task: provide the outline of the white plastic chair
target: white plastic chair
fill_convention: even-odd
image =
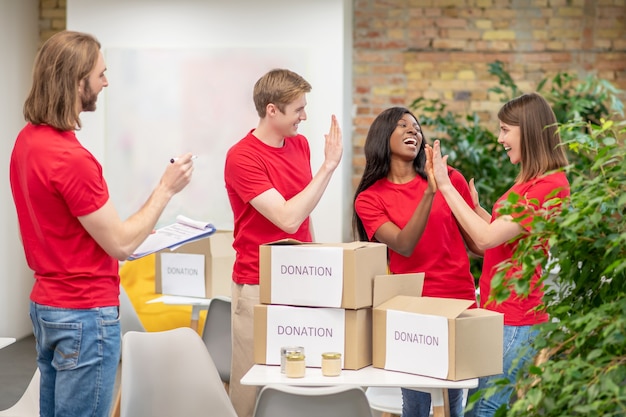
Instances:
[[[120,302],[119,313],[120,318],[121,334],[123,335],[130,331],[145,332],[145,328],[142,323],[136,310],[123,286],[120,284],[119,288],[120,292],[119,298]],[[113,403],[110,417],[120,417],[121,387],[118,387]]]
[[[146,331],[127,293],[120,283],[120,293],[119,297],[120,303],[120,322],[122,335],[129,331]]]
[[[40,387],[40,372],[37,367],[30,382],[25,391],[18,401],[14,405],[9,408],[4,410],[0,410],[0,417],[38,417],[40,409],[39,407]]]
[[[341,386],[319,387],[277,386],[268,384],[261,391],[257,399],[254,417],[317,417],[321,416],[328,417],[372,417],[370,406],[362,388],[358,387]]]
[[[231,338],[231,298],[227,297],[218,296],[211,299],[208,309],[204,327],[202,334],[202,338],[218,370],[221,379],[225,384],[229,384],[230,378],[232,350]]]
[[[237,417],[214,363],[201,337],[192,329],[185,327],[159,332],[141,332],[129,331],[123,336],[122,353],[123,359],[121,369],[121,417],[169,417],[173,416],[198,417],[203,416]]]
[[[383,417],[390,415],[395,415],[400,416],[402,413],[402,406],[403,402],[401,389],[398,387],[368,387],[365,393],[372,409],[384,413]]]

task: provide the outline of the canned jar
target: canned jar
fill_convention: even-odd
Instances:
[[[286,360],[285,373],[288,378],[301,378],[305,376],[305,369],[306,367],[305,362],[305,358],[304,354],[298,353],[293,353],[286,356]]]
[[[322,354],[322,365],[321,367],[323,376],[336,376],[340,375],[341,371],[341,353],[337,352],[326,352]]]
[[[281,373],[285,373],[286,372],[285,368],[286,364],[286,358],[288,355],[296,353],[304,355],[304,347],[300,346],[284,346],[286,347],[281,347]]]

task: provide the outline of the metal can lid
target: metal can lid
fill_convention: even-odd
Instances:
[[[340,359],[341,357],[341,353],[337,352],[326,352],[322,353],[322,358],[327,359]]]
[[[286,355],[286,360],[289,361],[298,361],[303,360],[305,359],[305,355],[301,353],[294,353]]]
[[[285,355],[293,353],[303,353],[304,351],[304,347],[300,346],[284,346],[282,347],[281,348],[281,354]]]

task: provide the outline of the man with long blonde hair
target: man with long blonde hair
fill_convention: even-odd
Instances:
[[[110,199],[100,163],[78,140],[74,132],[81,127],[80,112],[95,110],[98,94],[109,84],[105,74],[106,67],[99,42],[89,34],[66,31],[56,34],[44,43],[35,60],[32,86],[24,105],[24,115],[27,123],[16,139],[10,161],[10,181],[26,259],[34,274],[34,283],[30,297],[30,314],[36,341],[38,366],[41,375],[40,390],[40,416],[85,417],[109,417],[120,351],[119,292],[118,261],[127,259],[151,232],[169,200],[189,183],[193,169],[190,153],[183,155],[167,167],[159,183],[141,209],[125,221],[121,220]]]

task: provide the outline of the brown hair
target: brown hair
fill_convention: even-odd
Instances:
[[[101,45],[98,40],[91,35],[83,33],[70,31],[63,31],[54,35],[43,44],[35,59],[33,70],[33,81],[32,86],[24,105],[23,112],[26,120],[36,125],[46,124],[63,131],[74,130],[81,127],[79,115],[81,110],[78,91],[80,81],[84,79],[87,83],[87,77],[96,65]]]
[[[509,125],[520,127],[521,168],[516,180],[518,182],[525,182],[544,174],[549,171],[558,169],[566,166],[568,162],[557,128],[557,121],[554,113],[547,101],[537,93],[527,93],[511,100],[502,107],[498,113],[498,117],[500,121]]]
[[[285,106],[292,102],[302,94],[310,92],[312,88],[310,84],[301,76],[287,69],[273,69],[260,78],[254,85],[253,96],[254,103],[259,117],[264,118],[266,114],[266,108],[268,104],[272,103],[276,105],[280,111],[284,113]]]

